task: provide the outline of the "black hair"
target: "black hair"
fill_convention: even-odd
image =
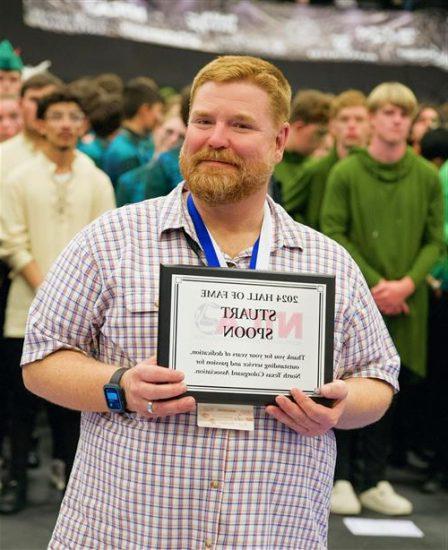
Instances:
[[[129,81],[126,85],[123,92],[123,115],[125,119],[129,119],[135,116],[142,105],[147,104],[151,106],[157,103],[163,104],[163,100],[154,81],[148,78],[143,77],[139,77]]]
[[[23,82],[20,92],[20,96],[23,98],[28,89],[41,89],[51,85],[58,86],[63,86],[63,81],[56,76],[49,72],[43,72],[32,76]]]
[[[445,161],[448,159],[448,129],[444,128],[430,129],[425,133],[420,143],[421,155],[426,159],[431,161],[435,159],[439,158]]]
[[[65,87],[62,87],[57,89],[53,92],[40,99],[38,102],[37,113],[37,119],[44,119],[46,113],[50,106],[60,103],[75,103],[79,107],[81,111],[85,112],[83,107],[82,102],[78,95],[73,93]]]

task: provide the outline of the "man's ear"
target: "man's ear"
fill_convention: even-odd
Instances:
[[[277,163],[282,160],[283,154],[290,131],[290,123],[283,123],[276,136],[275,141],[275,162]]]

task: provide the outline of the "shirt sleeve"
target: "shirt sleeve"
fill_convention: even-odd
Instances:
[[[106,174],[99,173],[98,180],[95,185],[94,196],[92,207],[92,221],[105,212],[116,207],[116,205],[113,187],[109,178]]]
[[[97,336],[99,332],[99,324],[96,308],[102,287],[99,270],[86,242],[86,230],[84,230],[66,247],[52,267],[32,304],[28,319],[21,365],[42,359],[54,352],[63,349],[80,351],[90,356],[95,356],[97,349]]]
[[[395,392],[399,390],[398,379],[400,364],[400,359],[383,319],[378,310],[365,280],[357,266],[353,264],[355,272],[355,280],[350,283],[355,289],[351,304],[345,316],[343,333],[344,337],[340,363],[338,367],[337,378],[362,377],[380,379],[391,385]]]
[[[30,251],[30,238],[25,210],[24,199],[19,180],[7,180],[4,185],[2,196],[3,199],[1,219],[2,231],[2,239],[1,256],[10,266],[14,274],[20,272],[27,264],[34,259]]]

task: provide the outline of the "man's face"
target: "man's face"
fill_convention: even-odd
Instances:
[[[18,71],[10,71],[0,70],[0,95],[12,95],[16,96],[19,95],[21,84],[21,73]]]
[[[153,137],[159,152],[166,151],[170,149],[183,140],[185,136],[186,128],[180,116],[176,115],[177,116],[172,116],[166,120],[158,127],[153,132]]]
[[[69,102],[67,103],[57,103],[50,106],[46,111],[44,120],[41,123],[41,129],[49,144],[60,151],[67,151],[75,148],[78,140],[84,134],[85,124],[85,115],[76,103]]]
[[[140,113],[141,113],[145,131],[149,132],[155,128],[159,124],[160,124],[163,118],[163,107],[162,103],[156,103],[152,105],[143,104],[140,109]]]
[[[419,143],[426,132],[431,128],[435,128],[440,122],[440,118],[438,113],[433,108],[429,107],[422,110],[415,121],[412,127],[411,134],[411,141]]]
[[[351,106],[340,109],[335,117],[331,122],[331,130],[335,137],[338,144],[345,148],[350,148],[355,146],[362,147],[366,146],[369,138],[370,130],[370,125],[369,114],[367,108],[362,106]]]
[[[39,99],[53,92],[56,88],[53,84],[42,88],[37,88],[35,89],[31,88],[27,90],[21,100],[21,107],[24,125],[25,128],[28,132],[35,133],[39,132],[39,126],[36,120],[37,106]]]
[[[370,115],[372,131],[372,136],[377,138],[386,143],[392,145],[398,145],[406,142],[409,132],[411,124],[411,118],[404,109],[391,103],[388,103],[378,109]]]
[[[267,93],[257,86],[248,82],[240,81],[227,83],[207,82],[198,89],[191,106],[189,123],[180,158],[181,171],[192,193],[209,204],[214,205],[234,203],[255,193],[267,185],[275,164],[281,160],[289,126],[284,123],[279,129],[274,122]]]
[[[0,99],[0,143],[16,135],[22,129],[22,118],[18,99],[12,98]]]
[[[291,124],[291,130],[288,142],[288,148],[293,151],[305,156],[311,155],[320,145],[328,130],[327,125],[315,123],[305,123],[301,120],[297,120]]]

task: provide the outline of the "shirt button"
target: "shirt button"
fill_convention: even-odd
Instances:
[[[205,542],[205,548],[210,549],[213,547],[213,541],[211,539],[207,539]]]
[[[210,482],[210,487],[213,489],[218,489],[220,485],[219,481],[215,480],[214,480]]]

